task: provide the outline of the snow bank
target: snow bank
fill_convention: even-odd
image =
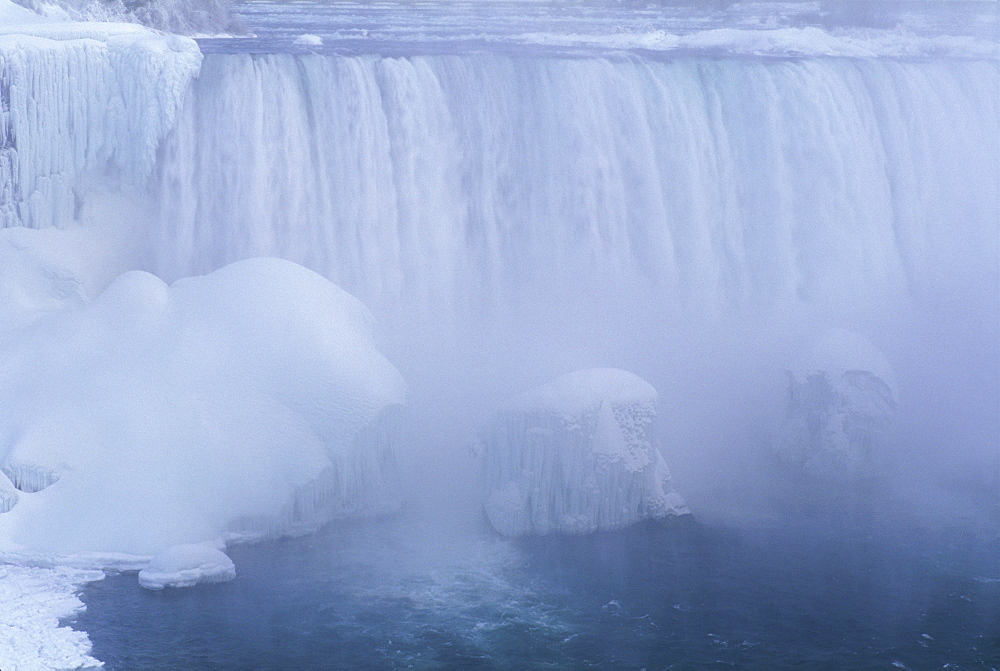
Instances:
[[[218,538],[250,537],[306,531],[332,518],[376,514],[398,505],[395,466],[395,413],[404,396],[404,385],[396,369],[374,348],[369,313],[361,303],[318,275],[287,261],[255,258],[168,286],[152,275],[136,271],[121,276],[93,302],[40,316],[7,342],[0,356],[0,468],[6,478],[0,485],[10,510],[0,515],[0,551],[68,556],[78,553],[150,555],[166,547]]]
[[[90,656],[91,645],[85,633],[60,625],[60,620],[71,617],[86,608],[76,594],[84,584],[104,578],[103,572],[81,570],[67,567],[47,568],[8,565],[0,564],[0,669],[7,671],[38,671],[50,669],[71,669],[102,666],[100,662]]]
[[[805,351],[796,367],[788,372],[788,396],[786,414],[775,440],[775,451],[784,462],[817,477],[833,480],[853,480],[875,476],[885,454],[897,401],[896,383],[891,367],[878,349],[862,335],[839,329],[830,329],[819,336]]]
[[[0,227],[19,225],[31,227],[62,226],[75,219],[86,196],[96,184],[105,189],[130,190],[144,187],[153,167],[159,142],[172,127],[188,85],[200,70],[201,54],[195,41],[126,23],[89,23],[47,20],[6,0],[0,0]]]
[[[688,512],[680,496],[672,490],[669,470],[654,443],[657,393],[649,384],[630,373],[612,368],[577,371],[512,399],[480,432],[480,448],[486,496],[485,509],[490,522],[502,535],[511,536],[557,532],[582,533],[622,527],[646,519],[682,515]]]
[[[235,566],[230,558],[220,550],[205,544],[185,544],[171,547],[158,553],[138,575],[138,580],[141,586],[147,589],[157,591],[169,587],[189,587],[204,583],[217,583],[233,580],[236,576]]]

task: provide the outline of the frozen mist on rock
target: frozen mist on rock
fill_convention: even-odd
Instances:
[[[702,17],[696,7],[660,8],[677,25],[645,26],[659,8],[635,8],[636,19],[594,4],[578,17],[551,10],[538,31],[531,5],[495,3],[497,16],[517,18],[508,30],[459,2],[460,22],[433,24],[436,8],[337,3],[338,20],[323,3],[243,3],[258,37],[194,41],[128,23],[80,23],[66,17],[127,19],[183,33],[216,33],[188,9],[217,10],[221,3],[27,3],[40,13],[0,0],[0,543],[6,558],[138,569],[157,551],[213,539],[257,538],[314,529],[326,519],[388,511],[406,496],[425,516],[477,538],[480,495],[494,495],[494,517],[515,520],[529,490],[572,499],[592,473],[561,476],[505,470],[481,493],[465,446],[478,427],[510,431],[535,409],[489,418],[509,398],[574,370],[611,366],[634,371],[656,389],[660,443],[680,491],[701,520],[768,518],[771,492],[787,485],[771,468],[773,420],[788,417],[784,465],[822,474],[841,496],[871,490],[900,494],[922,519],[994,532],[1000,522],[998,432],[1000,61],[989,27],[921,26],[917,11],[894,27],[852,29],[796,18],[795,3],[736,3]],[[646,425],[649,394],[618,407],[614,400],[547,414],[521,448],[543,443],[581,421],[580,455],[647,457],[624,515],[563,510],[549,519],[511,523],[508,532],[610,529],[645,516],[640,489],[659,505],[674,495],[655,441],[624,432],[624,416]],[[794,353],[830,328],[851,330],[876,353],[804,362]],[[182,583],[229,566],[180,551],[159,573]],[[63,595],[91,576],[66,573],[36,592]],[[52,654],[50,666],[88,664],[86,640],[67,643],[77,662]],[[808,465],[817,451],[837,455],[831,468]],[[877,445],[881,459],[853,459],[861,445]],[[826,370],[828,384],[816,395],[809,375]],[[396,415],[409,382],[405,431]],[[811,481],[796,497],[821,500]],[[144,515],[118,514],[122,499]],[[58,597],[64,618],[79,605]],[[574,377],[567,398],[588,387]],[[41,632],[59,622],[38,618]]]
[[[661,454],[655,425],[658,394],[647,382],[623,370],[593,369],[574,372],[511,399],[480,432],[477,447],[482,465],[486,513],[493,527],[505,536],[553,533],[583,533],[620,528],[644,519],[659,519],[689,514],[680,495],[672,490],[669,470]]]

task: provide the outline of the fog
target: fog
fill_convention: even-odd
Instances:
[[[869,477],[931,518],[988,496],[997,485],[997,279],[996,81],[993,65],[976,62],[781,61],[548,60],[544,55],[423,56],[383,61],[318,55],[246,57],[211,53],[177,127],[166,139],[158,168],[161,220],[153,225],[146,268],[166,278],[207,271],[246,255],[273,254],[304,263],[360,297],[375,313],[384,350],[408,380],[412,436],[402,455],[415,500],[451,496],[457,482],[474,482],[474,466],[466,450],[477,429],[506,398],[575,369],[610,366],[633,371],[661,392],[662,448],[680,489],[694,506],[724,517],[771,496],[784,480],[768,456],[769,435],[784,415],[786,372],[825,329],[842,328],[861,334],[883,352],[898,378],[898,408],[890,451]],[[970,517],[995,520],[995,507]]]

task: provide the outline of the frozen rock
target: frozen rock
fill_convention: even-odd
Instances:
[[[481,430],[479,443],[486,494],[485,511],[492,525],[505,536],[559,532],[582,533],[618,528],[643,520],[669,517],[689,513],[681,497],[672,489],[669,471],[655,444],[656,391],[648,383],[628,372],[611,368],[576,371],[514,398]]]
[[[400,374],[374,347],[370,314],[359,301],[318,275],[292,263],[274,259],[251,259],[169,285],[144,272],[124,273],[94,300],[46,313],[20,329],[0,352],[0,497],[7,512],[0,513],[0,551],[56,555],[123,553],[148,557],[165,547],[220,538],[241,538],[305,532],[333,518],[379,514],[398,507],[398,480],[395,466],[396,416],[405,394]]]
[[[863,336],[840,329],[832,329],[823,333],[810,347],[800,363],[788,373],[788,397],[785,417],[776,437],[775,446],[779,457],[786,463],[821,478],[835,480],[856,480],[874,475],[885,452],[897,400],[895,379],[890,366],[879,350]]]
[[[0,226],[61,227],[75,219],[94,184],[122,193],[143,190],[153,169],[160,141],[173,126],[188,86],[200,69],[202,54],[193,39],[159,33],[135,24],[62,21],[45,18],[5,0],[0,0]]]
[[[150,590],[158,591],[168,587],[190,587],[204,583],[217,583],[233,580],[236,576],[235,566],[230,558],[220,550],[205,544],[184,544],[171,547],[156,554],[145,568],[138,573],[138,580],[141,586]]]

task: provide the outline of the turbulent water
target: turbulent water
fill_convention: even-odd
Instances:
[[[1000,335],[1000,70],[994,2],[449,3],[253,2],[236,4],[253,35],[199,40],[205,56],[197,80],[161,98],[183,101],[178,111],[116,79],[107,90],[160,115],[133,137],[129,116],[99,125],[100,146],[35,143],[43,159],[0,164],[11,194],[30,182],[62,189],[61,200],[10,201],[2,211],[5,225],[43,226],[101,213],[106,187],[128,197],[123,263],[173,280],[255,255],[281,256],[311,267],[362,299],[377,316],[386,353],[411,383],[411,437],[401,459],[413,510],[395,520],[328,528],[318,536],[234,549],[239,578],[230,584],[157,595],[142,592],[129,574],[89,586],[77,626],[88,631],[98,658],[118,668],[699,668],[991,668],[1000,664],[998,339]],[[614,365],[638,372],[660,391],[664,454],[697,522],[596,535],[509,543],[482,529],[466,442],[498,401],[569,369]],[[899,411],[885,470],[844,488],[800,480],[763,456],[793,344],[827,325],[860,331],[885,353],[898,377]],[[95,96],[68,121],[53,117],[51,128],[104,116]],[[22,92],[14,89],[0,111],[13,119]]]
[[[995,576],[997,544],[985,545],[956,531],[930,533],[902,525],[891,532],[859,517],[821,514],[743,530],[688,522],[664,528],[653,525],[587,537],[549,538],[513,545],[485,536],[451,536],[422,527],[415,515],[394,522],[330,528],[317,537],[236,549],[233,555],[241,573],[234,583],[156,595],[137,588],[132,576],[112,577],[87,589],[87,612],[74,623],[90,632],[95,655],[113,669],[154,668],[665,668],[989,669],[1000,657],[1000,580]],[[864,503],[854,514],[872,516]]]

